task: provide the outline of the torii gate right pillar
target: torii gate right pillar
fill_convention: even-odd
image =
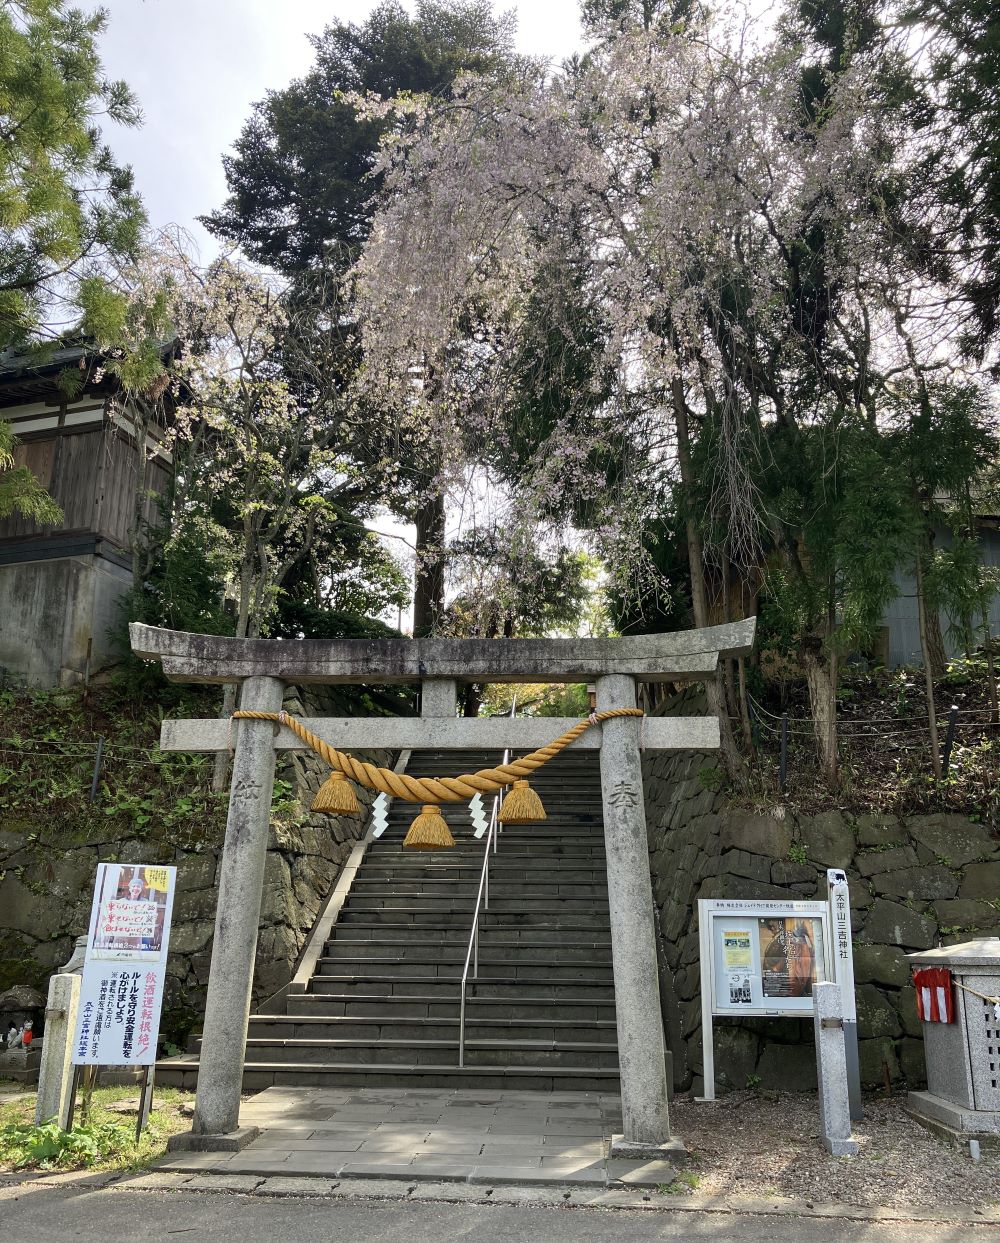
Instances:
[[[623,1135],[612,1140],[611,1155],[625,1157],[667,1155],[675,1148],[683,1153],[683,1145],[670,1139],[666,1059],[660,1007],[653,907],[645,817],[638,719],[626,717],[603,722],[600,757],[623,1121]],[[637,704],[635,679],[626,675],[610,675],[597,678],[597,709],[632,708]]]

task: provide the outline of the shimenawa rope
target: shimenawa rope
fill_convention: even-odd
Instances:
[[[242,710],[233,713],[233,719],[266,720],[285,725],[332,767],[359,784],[405,801],[424,804],[467,801],[477,793],[495,793],[518,779],[524,779],[578,738],[593,724],[620,717],[641,717],[645,714],[639,708],[621,708],[597,712],[580,721],[546,746],[503,765],[452,778],[419,778],[366,763],[340,751],[304,727],[300,721],[284,712],[279,713]]]

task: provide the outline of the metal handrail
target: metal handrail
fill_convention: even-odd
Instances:
[[[479,932],[480,910],[489,910],[489,865],[491,853],[496,854],[501,825],[498,816],[501,795],[497,793],[494,797],[486,839],[479,885],[461,981],[458,1062],[459,1069],[464,1067],[466,995],[470,964],[473,968],[473,979],[478,978],[479,954]],[[510,749],[505,749],[502,764],[507,765],[510,759]],[[517,700],[515,696],[510,713],[511,718],[515,716]]]

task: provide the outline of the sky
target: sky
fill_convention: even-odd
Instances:
[[[108,129],[107,136],[118,158],[132,166],[153,227],[179,224],[192,232],[205,259],[215,252],[216,244],[195,220],[221,204],[227,191],[220,156],[233,145],[254,102],[309,70],[313,53],[307,37],[335,19],[361,22],[376,5],[375,0],[103,0],[110,21],[101,45],[107,74],[128,81],[143,108],[144,124],[140,130]],[[511,0],[496,7],[517,9],[520,51],[559,60],[580,47],[579,0]]]
[[[127,81],[142,106],[144,124],[138,130],[107,126],[106,135],[118,160],[131,165],[153,229],[179,224],[191,234],[204,262],[220,248],[196,220],[222,204],[227,191],[221,158],[238,136],[254,102],[309,70],[314,55],[307,37],[336,19],[362,23],[378,0],[101,0],[110,17],[100,46],[107,75]],[[518,17],[518,51],[558,61],[580,48],[579,0],[508,0],[494,6],[499,10],[516,9]],[[385,537],[393,554],[405,560],[415,532],[386,513],[370,525]],[[412,623],[409,609],[401,618],[405,629]],[[450,516],[450,524],[462,521],[457,513]]]

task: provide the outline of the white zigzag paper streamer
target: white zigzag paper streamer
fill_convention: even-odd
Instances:
[[[470,817],[475,830],[474,835],[477,838],[481,838],[486,831],[487,827],[487,820],[484,809],[481,794],[477,792],[474,796],[469,805]]]
[[[380,792],[372,804],[372,838],[379,838],[387,828],[388,821],[387,817],[390,799],[384,792]]]

